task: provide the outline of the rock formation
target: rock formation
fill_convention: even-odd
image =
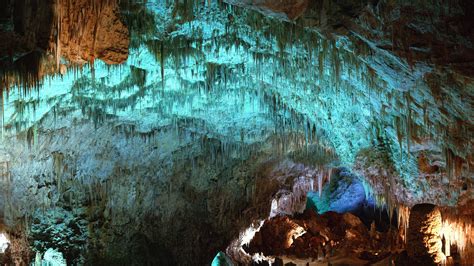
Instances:
[[[116,265],[206,265],[221,251],[215,262],[233,260],[249,264],[256,260],[303,262],[307,259],[335,263],[411,263],[414,258],[429,263],[473,263],[472,203],[474,195],[473,155],[474,39],[472,20],[474,6],[468,1],[410,1],[400,0],[328,1],[264,1],[231,0],[217,1],[76,1],[2,0],[0,5],[0,86],[0,232],[7,236],[11,244],[2,259],[24,263],[50,259],[60,252],[68,263]],[[371,212],[356,210],[365,204],[376,210]],[[357,204],[348,204],[349,198],[357,198]],[[312,202],[320,213],[310,212]],[[357,259],[349,262],[347,254]],[[326,211],[353,212],[338,214]]]
[[[128,56],[129,35],[128,29],[120,19],[118,1],[91,1],[87,0],[77,1],[54,0],[49,1],[27,0],[4,0],[2,6],[0,33],[0,37],[4,40],[0,46],[0,63],[1,69],[0,89],[3,90],[15,85],[22,86],[28,89],[33,86],[37,86],[44,76],[59,73],[64,75],[68,67],[76,67],[100,59],[109,64],[118,64],[124,62]]]
[[[310,210],[301,215],[294,218],[282,217],[275,217],[265,222],[250,243],[247,249],[250,254],[261,253],[265,256],[271,256],[285,261],[319,263],[362,265],[379,261],[386,259],[392,251],[390,244],[394,243],[394,235],[370,232],[357,217],[349,213],[341,214],[330,212],[320,215]]]
[[[440,264],[445,260],[444,255],[442,252],[442,241],[441,236],[442,222],[441,213],[434,205],[428,204],[420,204],[413,207],[410,214],[410,223],[407,241],[407,251],[410,258],[415,262],[424,265],[435,265]]]

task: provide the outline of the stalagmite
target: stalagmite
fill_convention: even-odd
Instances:
[[[436,206],[429,204],[418,204],[413,207],[410,213],[409,224],[407,236],[407,250],[408,254],[413,261],[425,265],[433,265],[440,264],[445,260],[445,256],[442,251],[442,242],[441,238],[442,228],[442,220],[440,211]]]

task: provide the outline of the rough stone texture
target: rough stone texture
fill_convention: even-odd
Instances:
[[[305,233],[305,230],[286,216],[284,216],[275,218],[268,222],[265,222],[261,229],[256,234],[249,246],[249,253],[255,253],[262,252],[265,254],[283,254],[286,249],[290,248],[293,243],[293,241]],[[268,241],[270,237],[272,241]]]
[[[366,194],[363,186],[358,177],[350,173],[347,168],[342,168],[338,169],[334,169],[332,174],[331,179],[323,189],[321,197],[317,191],[312,192],[308,194],[308,200],[312,202],[319,213],[323,213],[327,211],[332,211],[340,213],[351,212],[355,212],[361,209],[364,204],[368,204],[371,199],[366,199]]]
[[[20,0],[16,1],[6,0],[2,0],[0,3],[2,6],[2,10],[0,14],[0,34],[2,41],[0,44],[0,61],[2,64],[2,69],[9,61],[15,61],[20,57],[36,49],[48,50],[52,32],[53,14],[52,5],[53,1],[34,1]]]
[[[308,263],[328,263],[333,264],[344,263],[352,265],[362,265],[368,263],[374,263],[385,258],[390,251],[391,244],[394,240],[393,235],[380,233],[375,231],[369,232],[360,219],[349,213],[341,214],[330,212],[320,215],[311,210],[292,218],[285,216],[274,217],[265,222],[247,247],[243,247],[251,254],[261,253],[266,256],[270,256],[304,264]]]
[[[427,6],[426,12],[434,15],[430,22],[423,17],[425,6],[421,3],[380,1],[376,3],[361,1],[343,1],[331,4],[326,1],[316,1],[304,9],[298,25],[293,26],[240,11],[226,13],[212,8],[205,16],[190,17],[193,25],[184,23],[179,7],[169,12],[152,5],[149,12],[143,12],[145,26],[138,30],[134,27],[136,56],[130,60],[131,70],[145,71],[148,81],[142,77],[137,85],[144,83],[154,87],[174,87],[178,83],[187,88],[204,84],[206,88],[223,86],[228,81],[238,87],[265,87],[262,101],[272,101],[275,109],[287,109],[298,118],[298,123],[318,127],[325,134],[321,137],[344,164],[354,164],[370,180],[376,194],[384,195],[391,191],[392,202],[398,202],[410,206],[420,202],[431,202],[441,205],[455,205],[460,196],[472,197],[473,189],[461,190],[465,180],[472,180],[472,105],[472,78],[465,71],[473,64],[468,60],[471,49],[469,29],[465,28],[469,7],[460,2],[438,3],[433,7]],[[144,102],[150,107],[148,94],[143,100],[138,97],[149,92],[142,88],[132,96],[108,103],[100,97],[89,99],[98,92],[85,93],[75,90],[75,98],[83,109],[92,103],[96,104],[91,113],[96,116],[95,109],[114,117],[117,106],[136,106]],[[119,37],[121,48],[126,44],[121,23],[116,23],[115,6],[106,2],[93,10],[104,10],[104,21],[99,21],[98,30],[105,28],[101,23],[118,25],[111,32],[113,39],[98,33],[98,48],[102,39],[111,40]],[[425,55],[434,51],[415,47],[424,40],[438,47],[438,42],[446,40],[447,50],[456,42],[461,47],[454,57],[442,56],[437,49],[433,60]],[[261,9],[274,10],[298,9],[300,2],[279,1],[265,7],[265,2],[243,2],[243,6],[264,5]],[[95,52],[78,58],[75,50],[78,42],[74,41],[60,45],[79,61],[85,58],[89,60],[98,56]],[[381,164],[366,157],[383,144],[386,159]],[[70,35],[69,21],[76,21],[81,17],[66,11],[68,17],[64,19],[65,37]],[[185,105],[183,98],[173,96],[165,100],[175,102],[168,106]],[[94,39],[87,30],[83,42],[91,52],[90,40]],[[453,60],[460,57],[467,59],[460,71]],[[16,116],[10,107],[6,119],[21,120],[24,116]],[[182,64],[182,72],[172,65],[180,64],[182,57],[194,63]],[[26,124],[27,128],[33,121],[11,121],[10,126]],[[46,94],[39,104],[58,100]],[[386,166],[387,177],[373,172],[381,169]],[[257,63],[241,68],[249,59],[253,58]],[[219,134],[228,132],[228,124],[217,130]],[[55,89],[58,94],[67,94],[73,91]],[[229,56],[230,47],[235,44],[239,47]],[[104,97],[122,97],[122,91],[116,95],[100,95]],[[40,110],[50,111],[52,105],[48,104]],[[157,27],[153,18],[165,22]],[[454,188],[448,193],[440,193],[447,187]],[[106,52],[108,59],[120,57]],[[76,87],[92,85],[91,81],[80,84]],[[198,118],[208,120],[211,115],[205,114]],[[320,70],[308,75],[307,69]],[[448,21],[453,24],[447,28],[443,26]],[[81,23],[88,29],[93,28],[87,23]],[[216,85],[220,77],[226,81]],[[14,105],[16,97],[7,104]],[[193,69],[194,64],[200,66],[198,70]],[[450,31],[451,26],[460,32]],[[207,12],[197,8],[195,12]],[[168,82],[161,80],[171,76]],[[141,42],[146,48],[136,44]],[[281,81],[274,79],[283,76]],[[437,9],[447,13],[440,14]]]
[[[54,249],[61,250],[66,260],[71,264],[84,264],[84,258],[85,246],[87,243],[88,230],[86,220],[87,215],[84,208],[75,209],[71,211],[60,208],[53,208],[52,210],[44,211],[38,211],[32,215],[33,220],[30,226],[28,235],[30,243],[33,247],[33,252],[38,252],[43,255],[49,249]]]
[[[92,62],[96,59],[100,59],[109,64],[119,64],[124,62],[128,58],[129,35],[128,28],[122,21],[120,17],[118,1],[105,0],[97,1],[72,1],[62,0],[55,4],[56,12],[59,13],[59,26],[60,54],[69,61],[74,64],[82,64],[88,62]]]
[[[387,101],[382,100],[376,111],[380,117],[390,113],[395,118],[392,123],[384,124],[379,129],[398,139],[400,148],[397,152],[394,147],[388,147],[390,161],[405,161],[402,166],[396,164],[393,178],[387,175],[386,180],[393,179],[391,189],[394,202],[401,202],[411,206],[416,203],[426,201],[442,204],[455,204],[457,192],[443,193],[443,185],[448,183],[457,190],[462,184],[461,178],[472,179],[473,149],[473,119],[472,107],[474,68],[474,35],[472,29],[473,4],[469,1],[436,1],[432,3],[416,1],[313,1],[304,11],[298,22],[307,27],[318,30],[339,41],[342,48],[354,52],[370,66],[368,71],[383,80],[384,91],[393,91],[388,94]],[[301,11],[299,1],[274,1],[272,5],[265,5],[266,1],[230,1],[238,5],[253,8],[266,14],[285,10]],[[405,182],[413,183],[400,173],[408,170],[412,176],[416,173],[408,168],[420,168],[417,183],[419,194],[413,191],[407,191]],[[385,195],[387,186],[384,180],[371,183],[376,194]],[[397,91],[403,94],[402,99],[391,101],[391,95]],[[361,173],[371,175],[369,168],[378,166],[365,164]],[[420,134],[428,128],[439,133]],[[417,159],[418,166],[410,166],[416,163],[409,157]],[[472,198],[473,192],[469,190],[468,195]],[[367,44],[367,49],[360,47]],[[430,188],[425,189],[427,182]],[[366,160],[360,156],[358,160]]]
[[[19,227],[11,233],[7,235],[10,241],[10,244],[6,251],[5,251],[2,263],[5,265],[28,265],[30,258],[32,254],[25,232]]]
[[[45,76],[57,73],[64,74],[67,69],[65,63],[69,66],[77,66],[100,59],[109,64],[120,64],[127,59],[129,42],[128,29],[122,22],[117,1],[93,1],[85,0],[75,1],[59,0],[55,1],[21,0],[1,0],[2,12],[0,16],[0,38],[3,40],[0,45],[0,90],[7,89],[12,86],[21,84],[27,88],[37,86]]]
[[[296,19],[302,15],[306,10],[309,4],[310,0],[281,0],[277,1],[269,0],[256,0],[258,1],[250,0],[225,0],[227,3],[244,7],[248,7],[254,9],[267,15],[275,17],[286,20],[292,20]]]
[[[437,265],[441,264],[445,256],[442,252],[442,242],[441,238],[442,220],[440,211],[435,205],[429,204],[418,204],[411,209],[407,239],[407,249],[408,255],[413,262],[420,263],[420,265]]]
[[[220,145],[217,140],[207,139],[208,145],[201,146],[201,137],[180,139],[172,128],[163,127],[157,135],[145,139],[137,132],[127,136],[126,132],[118,131],[113,123],[106,123],[95,128],[93,123],[76,119],[48,117],[43,121],[51,127],[41,129],[35,146],[29,149],[27,142],[10,139],[7,149],[12,156],[12,187],[13,197],[5,203],[6,222],[11,231],[17,223],[25,222],[29,224],[29,243],[34,251],[44,252],[46,248],[56,248],[63,253],[68,261],[110,265],[121,263],[136,265],[156,264],[163,265],[175,265],[208,264],[219,250],[224,250],[233,238],[251,221],[270,215],[271,198],[276,192],[293,186],[294,180],[315,170],[289,161],[281,164],[279,160],[271,160],[271,145],[267,144],[258,149],[246,147],[256,153],[246,155],[235,152],[234,158],[209,158],[210,150]]]

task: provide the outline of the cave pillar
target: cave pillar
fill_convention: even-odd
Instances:
[[[442,251],[442,242],[441,238],[442,220],[441,214],[439,210],[435,205],[429,204],[418,204],[413,207],[410,213],[409,222],[409,226],[407,236],[407,251],[408,255],[412,260],[417,262],[421,265],[437,265],[441,264],[445,257]]]

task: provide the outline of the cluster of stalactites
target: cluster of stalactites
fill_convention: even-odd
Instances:
[[[463,265],[471,265],[474,261],[474,229],[472,217],[465,217],[457,215],[447,211],[442,211],[442,223],[441,236],[444,241],[444,253],[446,257],[452,256],[452,249],[455,248],[459,254]]]
[[[306,47],[310,53],[310,57],[309,64],[303,69],[313,69],[313,61],[318,62],[319,66],[319,74],[323,76],[325,61],[330,61],[333,68],[333,72],[340,73],[342,68],[340,58],[348,59],[355,64],[358,62],[351,53],[343,53],[341,56],[339,50],[336,46],[335,42],[323,39],[311,33],[304,41],[296,45],[296,47]],[[281,51],[281,55],[285,55],[284,59],[271,55],[262,54],[256,52],[254,58],[258,61],[257,65],[261,65],[267,56],[275,63],[281,64],[282,74],[286,75],[290,74],[295,77],[300,76],[304,76],[308,78],[315,73],[298,73],[298,69],[302,69],[304,62],[303,58],[299,58],[291,59],[290,55],[286,54],[285,49],[295,40],[284,37],[286,32],[282,30],[277,30],[278,27],[270,27],[270,32],[264,33],[269,35],[269,39],[276,39]],[[56,67],[60,68],[61,44],[59,34],[61,31],[61,19],[65,11],[68,7],[69,2],[65,3],[61,0],[57,0],[55,7],[57,32],[58,32],[55,50],[56,54]],[[230,76],[227,70],[223,71],[222,66],[218,66],[218,71],[212,70],[216,67],[212,64],[208,64],[207,77],[208,81],[204,84],[214,84],[215,71],[221,78],[224,72],[224,76]],[[162,43],[160,50],[160,64],[163,69],[166,57],[165,53],[181,55],[180,53],[172,52],[169,47],[176,47],[173,45],[167,45],[165,50]],[[298,113],[298,111],[293,109],[287,104],[273,97],[273,99],[278,106],[273,107],[276,110],[289,110],[285,113]],[[369,81],[373,88],[375,87],[373,71],[370,77],[363,79]],[[240,30],[237,26],[232,33],[230,30],[228,35],[223,36],[224,39],[233,34],[238,35]],[[312,49],[318,51],[316,56],[318,58],[314,61],[311,54]],[[306,33],[301,27],[297,27],[299,34]],[[250,25],[259,29],[264,28],[263,25]],[[362,68],[357,72],[361,75],[366,72]],[[220,42],[226,45],[227,41],[215,41],[216,45]],[[345,69],[349,70],[354,69],[346,65]],[[174,5],[179,5],[181,1],[175,1]],[[182,51],[183,47],[178,45],[177,47]],[[275,91],[272,95],[277,95],[278,99],[278,93]],[[312,78],[318,81],[317,75]],[[175,59],[175,63],[183,61]],[[286,25],[285,29],[293,28]],[[194,43],[190,39],[187,43]],[[202,46],[196,45],[203,50]],[[107,1],[98,1],[101,3]],[[162,83],[165,77],[162,77]],[[246,16],[252,17],[250,14]],[[292,34],[297,36],[297,33]],[[339,81],[339,78],[334,81]],[[253,15],[257,17],[260,15]],[[200,40],[196,40],[198,43]],[[207,87],[210,85],[204,85]]]
[[[53,12],[52,31],[50,47],[47,48],[47,52],[52,54],[52,57],[46,56],[38,51],[31,52],[22,59],[15,62],[15,69],[0,72],[0,94],[7,93],[12,88],[17,88],[23,91],[24,95],[28,95],[31,89],[39,89],[42,84],[42,80],[47,76],[53,76],[59,72],[63,76],[66,72],[68,67],[81,67],[75,64],[66,67],[66,65],[61,63],[62,53],[61,36],[63,20],[66,16],[69,21],[69,36],[75,36],[80,39],[84,32],[84,27],[87,21],[87,17],[86,13],[93,13],[99,15],[101,10],[106,6],[116,4],[118,0],[85,0],[90,2],[87,10],[83,8],[80,12],[76,12],[79,16],[74,18],[74,23],[71,22],[73,19],[70,9],[74,7],[74,1],[66,0],[54,0],[52,8]],[[55,62],[49,62],[51,59]],[[95,36],[97,39],[99,36]],[[54,63],[54,69],[52,66]]]
[[[81,2],[77,1],[63,0],[55,0],[53,8],[54,14],[53,26],[56,31],[56,36],[52,36],[54,39],[53,45],[48,50],[54,54],[56,65],[56,73],[63,75],[66,73],[67,69],[66,65],[61,64],[62,52],[62,46],[72,39],[83,40],[86,33],[86,28],[89,21],[91,19],[90,14],[92,14],[100,20],[101,12],[107,6],[117,5],[118,1],[116,0],[86,0]],[[92,51],[95,51],[96,40],[101,37],[97,35],[99,24],[101,23],[97,22],[94,29],[93,36],[93,44]],[[87,62],[70,62],[70,65],[75,67]],[[67,35],[69,40],[64,40],[61,34],[66,30],[68,30]],[[92,56],[92,58],[85,58],[85,60],[89,61],[93,64],[96,56]],[[67,29],[63,28],[64,22],[67,19]],[[82,9],[79,11],[74,9],[80,8]],[[82,3],[86,6],[81,6]]]
[[[375,202],[375,206],[379,209],[386,209],[389,216],[390,223],[395,213],[397,216],[397,223],[400,237],[406,245],[407,236],[407,232],[409,225],[410,207],[396,200],[395,196],[391,192],[387,187],[385,190],[385,194],[375,194],[371,184],[365,179],[361,179],[364,188],[366,199],[373,198]]]
[[[1,97],[2,105],[4,104],[4,96],[2,95],[8,96],[9,91],[13,88],[24,88],[23,92],[25,93],[32,88],[39,88],[41,79],[39,73],[34,71],[26,70],[19,70],[13,71],[14,70],[4,73],[0,73],[0,93]]]
[[[399,230],[399,234],[402,238],[403,242],[406,243],[407,237],[407,232],[409,225],[410,208],[409,207],[402,204],[399,204],[397,210],[398,220],[397,218]]]
[[[338,43],[337,39],[329,38],[314,31],[307,30],[302,26],[297,24],[289,26],[283,23],[266,18],[259,14],[246,13],[238,9],[232,11],[239,23],[231,23],[226,35],[214,38],[213,45],[219,47],[230,43],[220,39],[234,38],[237,45],[248,49],[248,44],[238,38],[240,31],[238,24],[247,25],[254,31],[261,33],[271,43],[276,43],[278,47],[265,47],[258,38],[255,44],[256,48],[252,53],[256,70],[255,79],[265,84],[264,73],[270,72],[266,66],[270,64],[278,66],[274,72],[272,84],[278,87],[282,76],[298,81],[306,80],[319,85],[315,88],[303,83],[301,87],[307,87],[317,93],[320,88],[327,91],[332,90],[337,94],[342,90],[353,94],[354,103],[362,103],[368,97],[368,93],[374,95],[384,103],[381,109],[374,109],[370,111],[383,117],[380,121],[380,126],[384,128],[391,127],[395,130],[399,148],[398,152],[392,151],[393,155],[397,154],[398,158],[391,158],[402,163],[397,164],[400,172],[405,171],[407,175],[413,175],[412,166],[405,157],[410,159],[412,146],[417,142],[427,138],[431,139],[440,138],[440,143],[445,143],[446,124],[432,118],[438,110],[436,105],[431,104],[431,96],[422,97],[422,102],[413,89],[403,92],[394,89],[388,89],[384,80],[379,77],[377,71],[367,64],[371,60],[365,60],[371,56],[371,48],[364,43],[355,41],[351,50]],[[449,177],[460,177],[460,169],[465,161],[464,157],[456,155],[457,149],[445,145],[446,173]],[[279,103],[279,88],[268,88],[272,92],[275,103]],[[288,103],[288,94],[284,103],[279,108],[289,107],[292,111],[302,112]],[[198,40],[201,44],[196,46],[202,50],[202,40]],[[361,84],[353,84],[358,80]],[[219,72],[223,73],[222,68]]]
[[[29,135],[33,129],[28,121],[14,121],[13,124],[7,124],[3,117],[10,91],[16,87],[20,99],[15,102],[16,111],[22,118],[23,109],[17,110],[16,103],[26,102],[23,99],[27,97],[32,97],[31,93],[34,88],[40,96],[40,90],[43,85],[46,78],[54,79],[61,75],[65,75],[67,71],[72,69],[77,76],[78,71],[82,69],[83,64],[70,63],[66,64],[62,63],[62,45],[61,36],[63,21],[67,17],[69,21],[69,36],[75,36],[81,40],[87,18],[86,12],[92,12],[99,14],[104,7],[108,5],[116,4],[118,0],[88,0],[84,1],[91,7],[87,10],[83,8],[73,19],[70,10],[75,4],[69,0],[55,0],[52,7],[53,13],[53,18],[51,27],[54,29],[50,38],[51,42],[46,54],[39,51],[33,51],[14,62],[15,64],[14,68],[0,71],[0,109],[2,133],[6,130],[13,128],[18,132],[27,129],[29,131],[25,134]],[[33,104],[40,101],[40,98],[33,100]],[[93,69],[94,62],[90,62],[91,68]],[[33,114],[35,114],[35,106],[33,106]],[[77,22],[72,24],[71,20]]]
[[[274,217],[278,215],[293,215],[296,213],[302,213],[306,207],[307,196],[308,192],[318,190],[320,195],[324,184],[330,182],[333,172],[332,168],[323,169],[322,167],[318,169],[309,169],[306,175],[297,177],[293,180],[293,184],[291,190],[280,190],[272,200],[271,205],[271,211],[268,218]],[[263,262],[261,261],[273,262],[275,258],[266,256],[257,253],[252,255],[249,254],[242,248],[246,245],[248,245],[255,235],[255,233],[259,231],[265,221],[262,220],[254,223],[245,230],[240,233],[238,238],[231,242],[226,251],[227,254],[237,261],[248,264],[255,262]]]
[[[474,229],[472,217],[465,217],[454,214],[448,210],[443,210],[442,213],[443,219],[440,234],[444,242],[443,252],[446,257],[452,256],[452,249],[455,248],[460,256],[462,263],[471,264],[474,262]],[[409,227],[410,207],[395,201],[386,200],[393,198],[389,195],[373,195],[373,192],[368,184],[364,184],[367,195],[374,198],[377,207],[387,209],[391,221],[392,213],[396,212],[400,237],[401,237],[405,244],[407,240],[407,231]]]
[[[369,93],[376,93],[379,99],[385,99],[404,110],[393,118],[393,126],[396,131],[401,151],[405,145],[406,154],[410,154],[410,147],[414,139],[420,138],[420,134],[424,134],[422,127],[429,125],[421,125],[421,119],[427,124],[430,120],[430,110],[425,103],[423,118],[419,117],[419,112],[412,110],[417,104],[409,93],[387,92],[386,87],[381,79],[377,77],[377,73],[359,58],[370,54],[370,48],[364,44],[356,45],[355,51],[350,51],[337,44],[336,40],[323,37],[318,33],[304,29],[301,25],[275,24],[283,27],[271,26],[269,20],[262,18],[260,14],[238,16],[241,11],[234,9],[235,18],[240,23],[231,23],[225,35],[213,37],[213,49],[234,45],[246,48],[254,57],[256,69],[255,80],[265,82],[261,75],[268,70],[265,66],[269,64],[278,65],[274,70],[272,85],[279,86],[279,80],[284,76],[296,81],[306,80],[310,83],[321,85],[314,87],[307,85],[316,95],[319,89],[351,92],[355,103],[368,96],[360,97],[366,91],[359,91],[358,87],[353,84],[354,80],[360,80],[363,87],[369,88]],[[203,39],[192,40],[179,36],[159,41],[158,45],[148,45],[149,47],[155,46],[152,52],[160,63],[162,76],[161,85],[165,84],[164,70],[166,62],[173,62],[178,65],[183,62],[183,54],[189,57],[196,56],[189,51],[199,50],[200,54],[206,54],[210,49],[202,46]],[[315,128],[315,119],[307,119],[295,105],[288,101],[288,95],[282,95],[278,88],[273,88],[271,92],[264,96],[265,102],[276,111],[275,120],[289,114],[292,118],[296,117],[302,131],[310,137]],[[230,68],[226,66],[212,63],[206,63],[206,81],[202,85],[208,92],[216,84],[223,87],[229,82],[234,82],[238,74],[250,74],[245,72],[248,68],[241,66]],[[105,111],[103,107],[111,103],[113,109],[119,109],[124,106],[130,107],[137,103],[136,99],[132,99],[118,102],[109,100],[100,102],[78,96],[75,99],[88,108],[91,117],[100,122],[100,117]],[[247,23],[253,29],[261,33],[267,39],[278,44],[278,51],[276,52],[262,46],[254,50],[249,49],[249,44],[242,41],[242,23]],[[61,45],[59,35],[61,31],[61,18],[69,2],[65,3],[61,0],[57,0],[55,9],[57,21],[56,67],[60,66]],[[448,175],[457,175],[458,159],[451,150],[447,148],[446,157]],[[383,116],[393,113],[390,106],[383,106],[381,113]],[[109,1],[97,1],[92,10],[100,10],[101,6]],[[192,1],[185,1],[188,6],[186,10],[197,11]],[[167,4],[181,5],[183,1],[171,1]],[[235,43],[228,44],[231,38],[235,39]],[[298,53],[293,54],[295,48],[298,48]],[[173,102],[180,101],[176,97]],[[211,93],[216,93],[217,88]],[[97,104],[99,108],[93,108]],[[405,153],[400,152],[400,156]]]
[[[320,197],[322,193],[323,185],[330,182],[331,176],[333,171],[331,167],[330,169],[323,169],[316,171],[314,171],[308,175],[297,177],[294,181],[291,191],[286,190],[282,190],[278,192],[276,197],[271,201],[271,210],[269,218],[271,218],[281,214],[288,215],[292,215],[296,213],[301,213],[305,210],[308,192],[318,190]]]

